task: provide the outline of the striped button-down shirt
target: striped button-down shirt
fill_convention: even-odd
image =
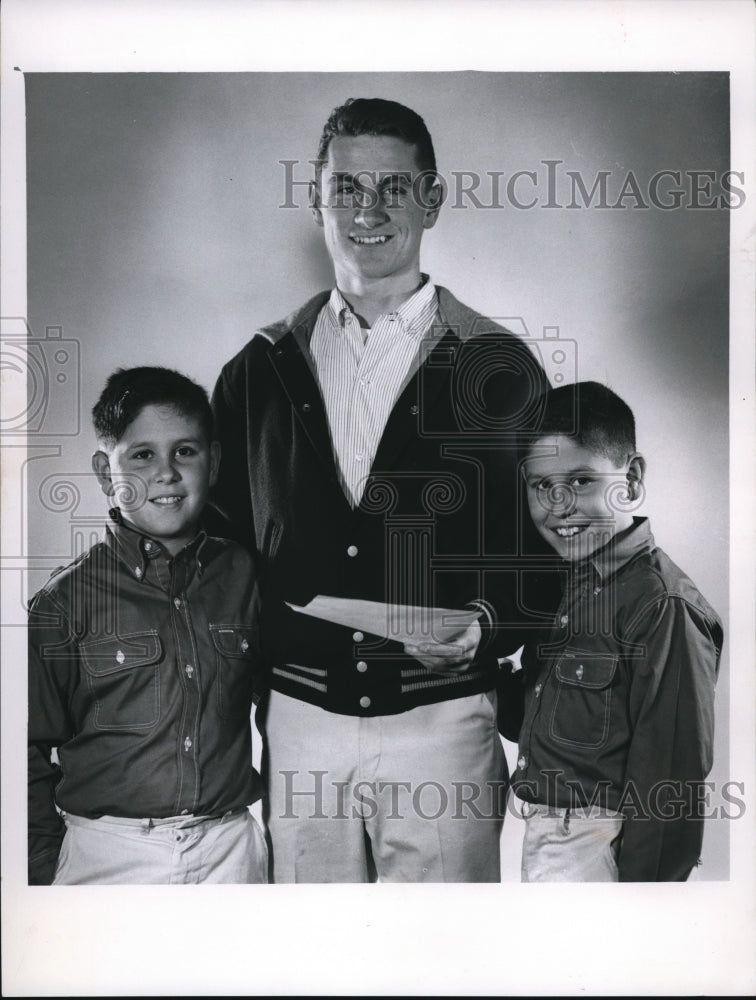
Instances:
[[[353,506],[358,506],[389,415],[433,322],[438,306],[435,286],[426,279],[421,288],[393,312],[380,315],[369,332],[363,330],[356,315],[336,287],[317,318],[311,342],[311,349],[324,399],[341,485]]]

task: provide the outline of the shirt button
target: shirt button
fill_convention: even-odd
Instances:
[[[357,671],[363,673],[367,671],[368,667],[367,663],[364,661],[358,661],[356,665]]]
[[[347,549],[348,556],[352,557],[356,557],[358,553],[358,547],[354,545],[350,545]]]
[[[353,638],[354,642],[359,642],[363,641],[364,637],[364,636],[363,632],[357,631],[353,633]]]
[[[366,696],[361,696],[359,703],[362,708],[366,708],[370,707],[371,703],[370,697]]]
[[[355,453],[355,460],[360,463],[363,459],[363,455],[360,453]]]
[[[536,697],[538,697],[539,696],[542,688],[542,683],[537,683],[534,690]]]
[[[190,664],[186,664],[185,669],[187,676],[191,678],[193,676],[194,670],[193,666]]]
[[[192,746],[192,739],[187,736],[184,741],[184,747],[185,751],[188,751]]]
[[[560,625],[564,627],[568,624],[569,618],[567,615],[564,615],[560,617],[559,621]]]
[[[527,759],[524,755],[519,757],[517,764],[519,769],[525,769],[527,763]]]
[[[174,605],[177,610],[181,608],[181,600],[178,598],[174,598],[174,602],[173,600]]]
[[[602,588],[600,586],[596,586],[593,591],[594,596],[596,596],[600,593]]]

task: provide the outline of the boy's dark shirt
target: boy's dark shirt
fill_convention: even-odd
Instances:
[[[29,604],[29,884],[50,884],[65,830],[54,805],[80,816],[163,817],[186,814],[215,815],[253,802],[259,795],[259,777],[252,767],[250,713],[258,663],[258,591],[251,556],[235,543],[201,534],[173,559],[160,544],[118,523],[106,529],[105,539],[51,579]],[[51,748],[57,747],[61,766],[51,764]]]
[[[569,808],[594,802],[626,815],[618,869],[620,881],[684,881],[699,858],[706,808],[696,807],[695,784],[704,780],[712,767],[715,683],[723,639],[720,619],[691,582],[654,542],[647,519],[636,518],[633,526],[587,560],[573,566],[555,622],[548,634],[525,648],[523,668],[506,681],[510,698],[524,697],[524,721],[520,731],[518,767],[512,779],[517,795],[527,801]]]

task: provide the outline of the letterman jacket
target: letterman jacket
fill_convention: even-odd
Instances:
[[[262,569],[263,611],[262,640],[272,666],[271,688],[336,713],[363,716],[394,714],[413,707],[490,690],[496,682],[498,657],[515,650],[543,617],[527,606],[526,593],[540,593],[538,571],[528,571],[530,554],[536,567],[545,549],[523,506],[516,447],[537,426],[547,381],[539,362],[521,339],[457,301],[446,289],[437,286],[439,312],[389,417],[359,506],[352,508],[339,483],[326,414],[309,345],[315,322],[330,293],[320,293],[287,319],[260,330],[222,370],[212,398],[223,459],[212,503],[231,525],[225,531],[257,551]],[[483,610],[484,641],[473,665],[462,674],[433,674],[404,652],[402,644],[294,612],[288,605],[305,605],[317,594],[400,604],[461,609],[474,604]]]

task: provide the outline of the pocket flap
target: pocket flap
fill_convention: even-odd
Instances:
[[[161,658],[162,648],[159,636],[156,630],[94,640],[81,644],[80,648],[85,667],[91,674],[104,675],[155,663]]]
[[[210,625],[210,632],[216,649],[223,657],[253,658],[256,648],[256,627],[248,625],[225,624],[227,625]]]
[[[587,688],[599,689],[607,686],[612,680],[616,669],[617,661],[617,656],[605,656],[597,657],[593,654],[583,655],[577,653],[561,658],[557,665],[556,672],[558,679],[564,683],[571,684]]]

